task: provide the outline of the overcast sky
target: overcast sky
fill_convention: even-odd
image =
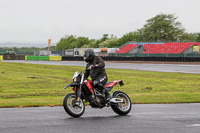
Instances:
[[[200,32],[200,0],[0,0],[0,42],[47,42],[48,38],[52,38],[52,42],[57,42],[66,35],[72,35],[88,37],[91,39],[97,39],[101,38],[105,34],[113,34],[119,38],[123,35],[132,31],[142,28],[145,23],[145,21],[161,13],[168,14],[174,14],[178,17],[177,21],[181,22],[184,28],[189,32]]]

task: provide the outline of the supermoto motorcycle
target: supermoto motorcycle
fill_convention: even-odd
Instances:
[[[65,110],[70,116],[75,117],[79,117],[84,114],[85,108],[85,103],[89,102],[89,103],[92,108],[96,108],[111,107],[114,112],[120,115],[124,115],[128,114],[131,110],[132,106],[131,101],[128,95],[125,93],[121,91],[115,91],[111,94],[111,98],[108,100],[105,95],[102,91],[102,89],[96,88],[93,87],[92,82],[91,80],[85,79],[84,78],[85,71],[89,71],[85,69],[84,73],[76,71],[73,77],[73,82],[63,88],[65,89],[71,86],[74,93],[70,93],[66,95],[63,101],[63,105]],[[116,81],[108,82],[105,86],[105,87],[109,93],[115,85],[118,84],[122,87],[124,85],[123,80],[118,80]]]

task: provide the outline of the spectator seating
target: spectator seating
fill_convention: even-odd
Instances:
[[[154,53],[162,54],[166,53],[173,54],[178,54],[183,52],[189,48],[190,48],[190,46],[196,45],[200,46],[200,43],[198,42],[194,43],[196,42],[169,42],[171,43],[157,44],[146,44],[142,46],[144,46],[144,50],[143,54],[144,53],[156,54]]]
[[[135,49],[138,45],[139,47],[139,45],[144,47],[144,52],[141,53],[159,54],[163,54],[167,53],[172,54],[178,54],[182,53],[186,50],[192,46],[196,45],[199,46],[200,46],[200,42],[167,42],[165,43],[140,43],[128,44],[122,47],[122,48],[115,52],[116,53],[128,53],[133,49]]]
[[[116,53],[127,53],[131,50],[137,47],[138,46],[140,45],[138,44],[128,44],[126,45],[117,51]]]

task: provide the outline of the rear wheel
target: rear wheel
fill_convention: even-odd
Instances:
[[[121,91],[116,91],[115,93],[114,91],[112,98],[118,98],[123,100],[123,103],[121,103],[111,104],[111,108],[112,108],[114,112],[120,115],[124,115],[128,114],[131,110],[132,106],[131,101],[128,95],[125,93]]]
[[[83,101],[82,100],[81,98],[79,103],[77,103],[76,96],[74,93],[70,93],[66,95],[64,99],[63,104],[65,111],[71,116],[75,117],[79,117],[83,114],[85,110],[85,106]]]

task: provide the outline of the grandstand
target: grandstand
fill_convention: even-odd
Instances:
[[[127,53],[138,46],[140,45],[138,44],[128,44],[122,47],[122,48],[115,52],[118,53]]]
[[[199,46],[200,48],[200,42],[167,42],[163,43],[130,43],[125,45],[119,49],[116,53],[132,53],[153,54],[180,54],[185,52],[190,53],[194,52],[193,50],[193,46]]]

